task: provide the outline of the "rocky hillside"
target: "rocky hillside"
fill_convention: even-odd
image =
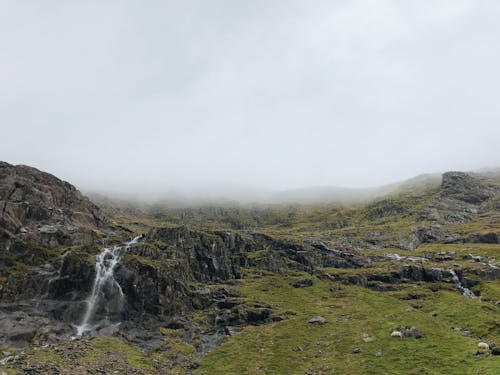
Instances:
[[[451,172],[443,174],[441,183],[403,184],[405,188],[365,204],[349,206],[324,205],[308,206],[293,205],[172,208],[157,205],[132,209],[106,206],[107,222],[98,208],[70,185],[35,169],[2,164],[0,190],[5,212],[0,227],[4,234],[0,256],[0,344],[3,348],[0,370],[15,373],[241,374],[420,373],[490,373],[500,366],[496,344],[500,342],[500,244],[500,185],[494,176]],[[488,350],[477,348],[478,342],[486,342]]]
[[[93,241],[92,231],[96,230],[104,224],[104,218],[98,207],[81,194],[74,186],[51,175],[31,167],[21,165],[15,166],[0,161],[0,205],[1,209],[0,224],[0,245],[8,250],[10,246],[16,246],[15,243],[29,242],[47,247],[53,247],[64,245],[88,243]]]

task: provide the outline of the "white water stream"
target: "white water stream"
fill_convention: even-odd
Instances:
[[[476,298],[476,297],[473,292],[469,289],[465,287],[464,287],[455,271],[450,269],[449,272],[451,273],[455,286],[461,291],[462,295],[466,296],[470,298]]]
[[[104,247],[103,251],[96,256],[95,275],[92,290],[86,301],[86,308],[81,323],[76,326],[78,338],[84,333],[93,330],[95,326],[94,321],[97,310],[104,308],[107,320],[109,313],[117,312],[121,311],[124,299],[123,291],[114,276],[115,269],[128,249],[142,237],[138,236],[120,246],[115,246],[110,248]]]

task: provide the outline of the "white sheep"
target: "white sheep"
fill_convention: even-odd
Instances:
[[[483,351],[488,351],[490,348],[489,344],[484,342],[479,342],[477,346],[478,348],[478,350]]]
[[[403,338],[403,335],[401,331],[394,330],[391,334],[391,337],[398,337]]]

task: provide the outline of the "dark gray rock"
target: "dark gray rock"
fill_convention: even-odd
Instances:
[[[469,237],[467,242],[478,243],[499,244],[500,242],[500,234],[498,233],[491,232],[489,233],[482,233],[474,234]]]
[[[425,338],[425,335],[416,327],[402,327],[397,330],[400,331],[402,333],[403,337],[412,337],[418,339]]]
[[[105,225],[105,219],[98,207],[85,197],[72,185],[49,174],[27,166],[14,166],[0,161],[0,205],[1,209],[0,224],[0,246],[9,249],[16,243],[35,243],[47,247],[88,243],[93,242],[96,238],[93,231]]]
[[[443,197],[451,198],[469,203],[476,204],[483,202],[491,198],[496,194],[497,188],[476,176],[462,172],[447,172],[443,174],[440,195]]]
[[[320,316],[316,316],[312,318],[307,322],[310,324],[319,325],[323,325],[327,323],[326,319],[324,317]]]
[[[313,281],[310,279],[302,279],[295,281],[292,285],[293,287],[298,288],[302,288],[309,287],[313,285]]]

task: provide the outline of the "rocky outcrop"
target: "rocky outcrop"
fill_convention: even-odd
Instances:
[[[138,312],[165,315],[182,313],[183,309],[196,308],[205,308],[210,305],[213,298],[205,293],[204,289],[193,287],[197,283],[226,283],[240,278],[244,267],[257,267],[282,274],[292,269],[313,273],[316,268],[325,267],[341,267],[356,268],[364,266],[370,261],[360,255],[352,254],[329,248],[322,243],[298,244],[274,239],[266,235],[258,233],[243,234],[224,231],[197,231],[182,226],[171,228],[156,228],[146,235],[143,241],[131,247],[122,264],[117,270],[118,279],[128,299],[132,309]]]
[[[450,271],[439,268],[426,268],[421,266],[411,265],[402,267],[398,274],[401,279],[405,279],[415,281],[438,282],[443,280],[452,276]]]
[[[441,188],[439,195],[444,198],[450,198],[472,204],[479,204],[493,197],[499,193],[498,188],[496,185],[489,183],[489,181],[483,178],[462,172],[447,172],[443,174]]]
[[[47,247],[88,243],[92,242],[95,238],[92,231],[102,226],[105,220],[98,207],[81,194],[74,186],[49,174],[27,166],[15,166],[0,161],[0,246],[8,249],[17,242],[27,243],[28,242]]]
[[[499,244],[500,244],[500,233],[489,232],[487,233],[477,233],[472,235],[468,238],[466,242],[478,243]]]
[[[442,182],[439,190],[421,212],[417,222],[423,223],[414,232],[417,247],[420,243],[463,243],[467,242],[486,243],[499,243],[500,233],[495,232],[463,234],[447,227],[451,225],[472,223],[482,217],[489,217],[493,219],[498,214],[500,187],[496,181],[486,176],[460,172],[447,172],[442,175]]]

